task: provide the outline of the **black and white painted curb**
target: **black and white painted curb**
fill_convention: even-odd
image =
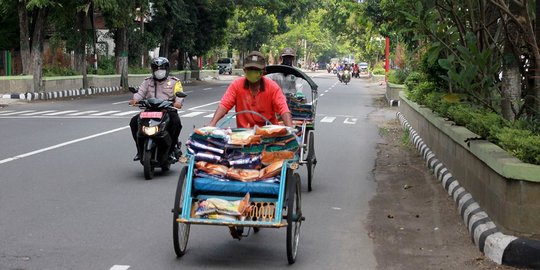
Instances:
[[[119,87],[105,87],[99,88],[79,89],[58,91],[48,92],[29,93],[11,94],[5,94],[0,97],[4,99],[9,99],[32,100],[45,100],[62,98],[92,95],[104,93],[108,93],[120,91],[123,88]]]
[[[459,183],[441,161],[439,161],[422,139],[410,125],[402,114],[398,111],[397,115],[404,130],[409,133],[409,138],[421,154],[426,162],[427,167],[433,171],[438,180],[457,204],[457,209],[466,224],[472,240],[479,249],[487,257],[498,264],[539,269],[540,267],[540,241],[515,237],[501,233],[485,212],[481,209],[479,205],[472,197]]]

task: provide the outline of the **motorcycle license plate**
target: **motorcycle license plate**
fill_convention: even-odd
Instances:
[[[163,112],[141,112],[140,114],[140,118],[161,118],[163,114]]]

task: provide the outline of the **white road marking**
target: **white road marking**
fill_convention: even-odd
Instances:
[[[138,111],[130,111],[124,112],[113,114],[115,116],[121,116],[135,114],[140,112],[140,110],[136,110]]]
[[[75,113],[69,114],[67,115],[72,116],[77,116],[85,114],[95,113],[99,111],[92,110],[88,110],[90,111],[83,111]]]
[[[30,116],[46,113],[55,112],[58,110],[48,110],[44,111],[40,111],[32,113],[22,114],[22,115],[26,116]]]
[[[23,111],[18,111],[7,113],[2,114],[2,116],[6,116],[11,115],[21,114],[35,112],[35,110],[27,110]]]
[[[208,88],[204,88],[203,91],[211,90],[213,88],[209,87]]]
[[[0,115],[4,113],[13,112],[13,110],[5,110],[7,111],[2,111],[1,110]]]
[[[130,268],[130,266],[128,265],[114,265],[114,266],[109,269],[112,270],[126,270]]]
[[[325,90],[324,92],[326,93],[330,90]]]
[[[48,116],[52,116],[71,113],[77,112],[77,110],[65,110],[67,111],[63,111],[51,113],[44,114],[42,115]]]
[[[122,101],[118,102],[112,103],[114,105],[123,104],[127,104],[130,102],[128,101]]]
[[[131,128],[128,126],[123,126],[125,127],[118,128],[100,133],[77,139],[62,143],[48,147],[40,149],[30,152],[9,158],[1,160],[0,159],[0,164],[1,164],[13,161],[19,159],[31,156],[40,153],[58,148],[79,142],[87,140],[112,133],[126,129]]]
[[[333,117],[327,116],[323,118],[323,120],[322,118],[320,122],[330,123],[334,121],[336,118],[337,117]]]
[[[346,118],[344,122],[344,124],[356,124],[357,120],[357,118]]]
[[[206,113],[204,112],[192,112],[187,114],[180,116],[184,118],[187,117],[192,117],[202,114]]]
[[[195,110],[195,109],[211,105],[215,104],[220,102],[221,101],[216,101],[214,102],[210,102],[212,103],[205,104],[198,106],[190,108],[189,110]]]
[[[319,97],[325,96],[324,95],[324,94],[320,94]]]
[[[97,113],[91,114],[89,115],[96,116],[100,116],[108,114],[111,114],[121,112],[116,110],[115,110],[113,111],[108,111]]]
[[[183,92],[187,94],[188,93],[192,93],[194,91],[185,91]]]
[[[208,118],[212,118],[214,115],[214,113],[210,113],[212,114],[209,114],[203,117]]]

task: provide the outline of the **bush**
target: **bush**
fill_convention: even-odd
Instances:
[[[490,141],[497,144],[497,139],[496,134],[507,125],[507,122],[499,115],[495,113],[483,111],[474,111],[470,113],[471,117],[466,124],[465,127],[473,132]]]
[[[113,57],[103,57],[99,59],[98,64],[98,70],[93,72],[94,73],[100,75],[109,75],[116,74],[116,67],[115,58]]]
[[[429,93],[435,91],[437,89],[435,84],[430,82],[421,82],[415,87],[414,87],[412,91],[408,92],[408,98],[420,104],[425,105],[425,96]]]
[[[530,130],[516,129],[506,127],[500,130],[496,135],[496,137],[501,147],[512,154],[517,158],[524,162],[534,164],[540,165],[540,136],[533,134]]]
[[[405,70],[401,69],[398,69],[394,70],[390,70],[388,74],[388,82],[394,83],[397,84],[404,84],[405,80],[407,77],[409,72]]]
[[[128,73],[131,74],[151,74],[151,70],[148,68],[142,68],[138,66],[131,66],[129,67],[128,68]]]
[[[385,75],[385,73],[386,73],[384,68],[374,68],[373,70],[373,74],[376,75]]]
[[[79,73],[72,69],[64,67],[52,66],[54,67],[44,67],[43,70],[43,75],[44,77],[61,76],[70,76],[79,75]]]
[[[425,81],[425,75],[419,72],[413,72],[410,72],[404,82],[405,86],[406,86],[407,90],[412,91],[421,81]]]

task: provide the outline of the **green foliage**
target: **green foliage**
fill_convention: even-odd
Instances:
[[[373,72],[374,75],[385,75],[385,73],[386,73],[384,68],[376,67],[378,68],[374,68],[372,72]]]
[[[52,67],[44,67],[43,70],[43,76],[45,77],[64,76],[70,76],[79,75],[79,73],[74,70],[64,67],[54,66]]]
[[[139,66],[131,66],[129,67],[128,68],[128,73],[131,74],[151,74],[151,70],[148,68],[142,68]]]
[[[431,82],[421,82],[413,88],[413,90],[408,92],[408,98],[420,104],[425,105],[425,96],[429,93],[435,91],[436,91],[437,88],[435,84]]]
[[[394,70],[390,70],[388,74],[388,82],[398,84],[404,84],[405,81],[409,73],[409,71],[408,70],[400,69],[396,69]]]
[[[421,81],[425,81],[425,75],[419,72],[412,71],[414,72],[410,72],[404,82],[405,85],[408,91],[412,91]]]
[[[540,135],[534,134],[529,130],[518,129],[505,127],[500,130],[496,135],[496,137],[501,147],[522,161],[528,163],[540,165]]]
[[[109,75],[116,74],[115,62],[115,58],[113,57],[102,57],[98,62],[98,70],[93,72],[96,74],[101,75]]]

